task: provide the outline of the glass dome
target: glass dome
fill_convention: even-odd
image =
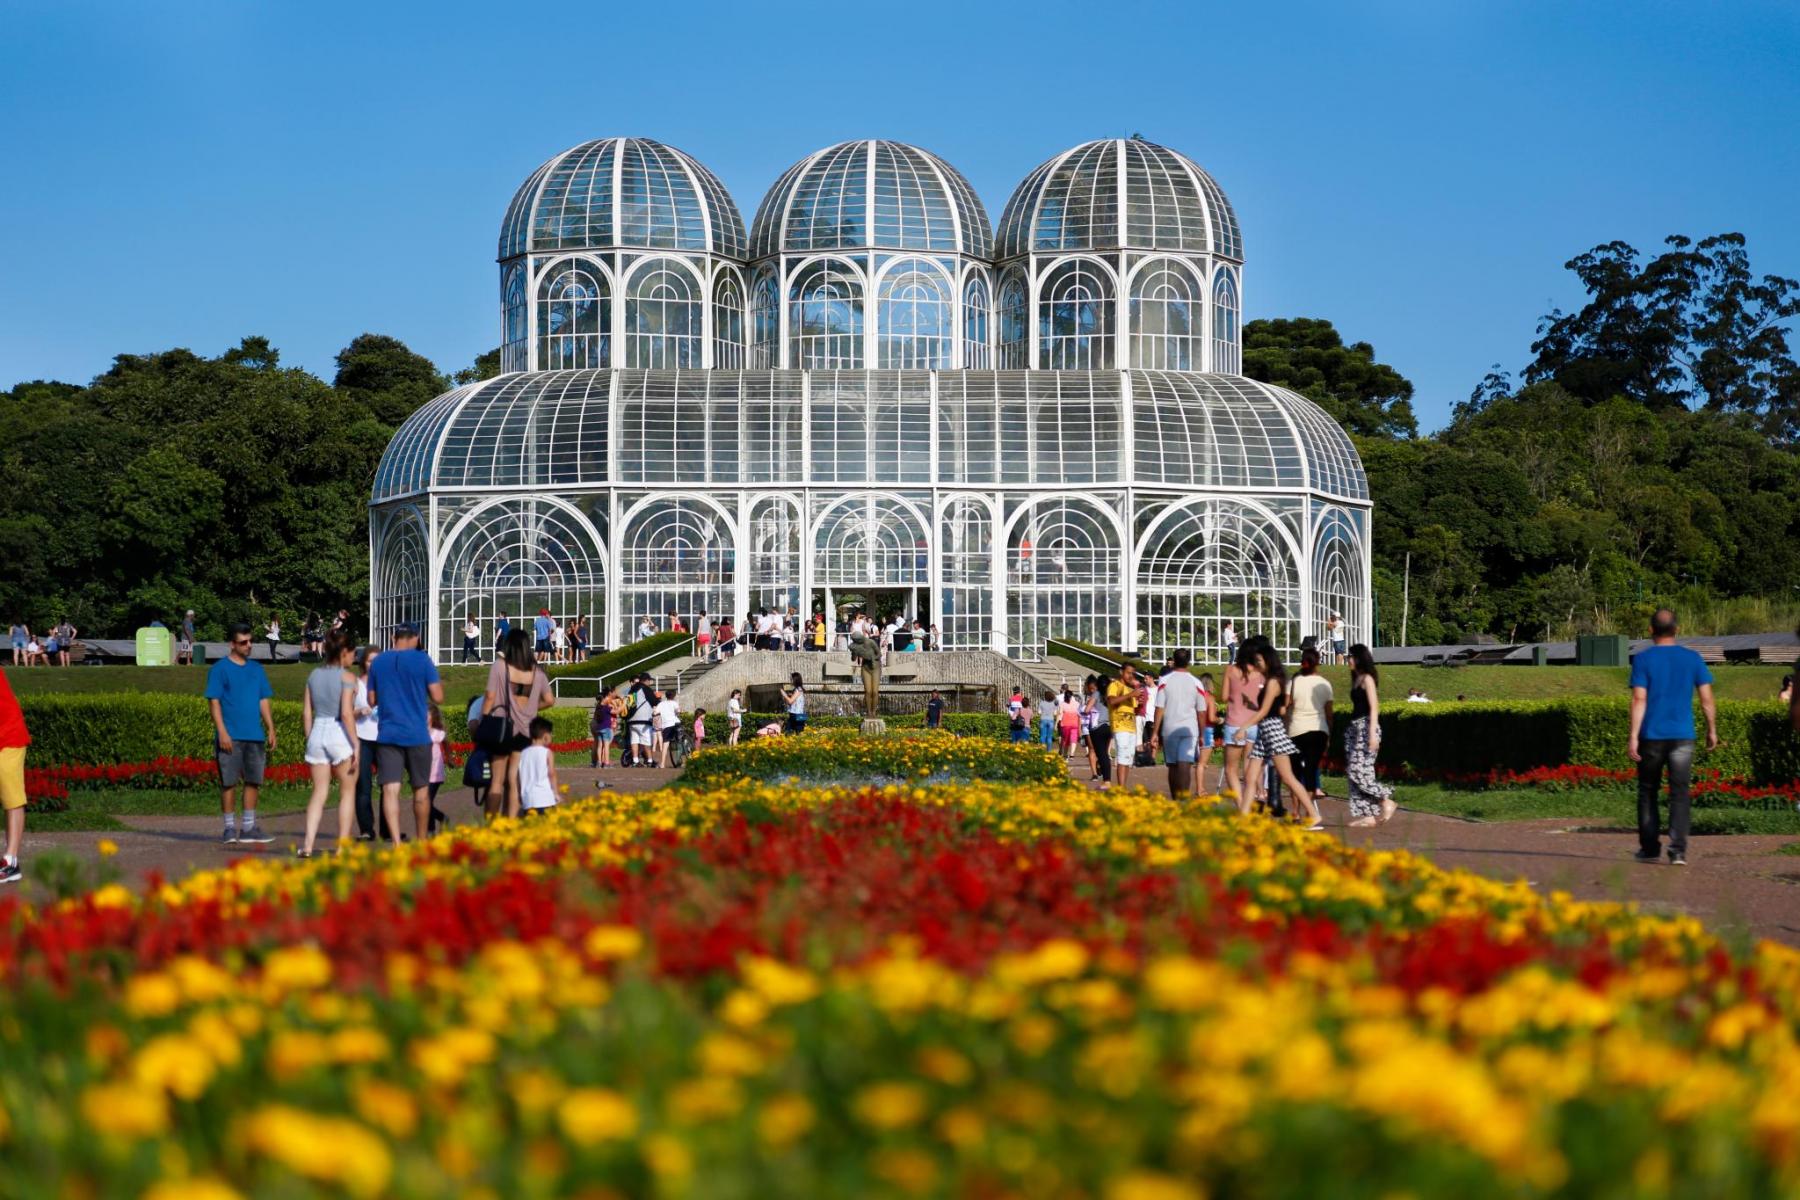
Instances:
[[[817,151],[789,167],[765,197],[752,224],[751,258],[763,259],[787,252],[801,253],[869,249],[882,249],[956,253],[987,259],[993,246],[989,216],[963,175],[936,155],[903,143],[871,139],[845,142]]]
[[[535,170],[511,200],[500,233],[498,256],[502,261],[533,251],[589,250],[618,248],[706,252],[742,259],[746,243],[745,227],[737,206],[715,175],[685,152],[650,139],[617,137],[586,142],[553,157]]]
[[[1129,249],[1209,254],[1241,263],[1244,253],[1238,221],[1221,188],[1206,171],[1181,153],[1139,138],[1094,140],[1067,150],[1037,167],[1013,193],[1000,219],[996,258],[1007,259],[1035,252]]]
[[[415,411],[393,438],[376,473],[371,502],[380,503],[435,490],[604,486],[610,483],[793,484],[827,481],[876,485],[1018,483],[1127,484],[1127,455],[1135,482],[1247,494],[1308,492],[1338,500],[1367,501],[1367,480],[1349,437],[1323,410],[1300,394],[1235,376],[1161,371],[729,371],[581,370],[507,375],[453,390]],[[802,437],[801,413],[812,414],[811,437]],[[691,437],[695,427],[710,432],[704,445]]]

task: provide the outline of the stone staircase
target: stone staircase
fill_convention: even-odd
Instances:
[[[1081,694],[1083,682],[1092,671],[1066,659],[1050,656],[1038,661],[1021,661],[1016,664],[1041,683],[1044,690],[1059,692],[1066,684],[1077,696]]]

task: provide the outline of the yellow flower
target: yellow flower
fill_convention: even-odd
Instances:
[[[383,1130],[395,1139],[409,1139],[416,1129],[418,1120],[417,1104],[410,1092],[393,1084],[373,1079],[357,1081],[352,1090],[353,1104],[358,1115],[365,1121]]]
[[[1198,1184],[1165,1174],[1144,1170],[1136,1170],[1117,1177],[1108,1183],[1105,1192],[1106,1200],[1204,1200],[1205,1193]]]
[[[779,1007],[802,1003],[813,998],[818,993],[818,985],[815,979],[805,971],[766,957],[749,957],[744,960],[740,970],[745,983],[771,1006]]]
[[[164,1090],[184,1100],[196,1100],[205,1090],[215,1074],[215,1062],[201,1043],[185,1034],[165,1034],[152,1039],[139,1049],[132,1062],[131,1075],[144,1088]]]
[[[168,1103],[164,1092],[135,1084],[123,1083],[91,1086],[83,1092],[81,1102],[83,1117],[88,1125],[99,1132],[128,1137],[149,1137],[159,1135],[167,1129],[169,1117]]]
[[[317,989],[331,982],[333,974],[332,961],[317,947],[310,944],[278,949],[270,953],[264,961],[263,978],[265,983],[280,992]]]
[[[126,983],[124,997],[125,1010],[131,1015],[139,1018],[164,1016],[174,1011],[181,1003],[181,987],[169,975],[158,972],[133,976]]]
[[[558,1107],[558,1120],[566,1136],[578,1145],[591,1146],[605,1141],[629,1138],[635,1134],[638,1124],[637,1113],[630,1101],[616,1092],[599,1088],[585,1087],[571,1090]]]
[[[136,902],[131,892],[121,884],[111,883],[100,888],[90,894],[89,899],[93,906],[100,908],[129,908]]]
[[[253,1113],[240,1126],[247,1148],[306,1178],[337,1185],[356,1197],[373,1197],[385,1192],[392,1173],[392,1156],[386,1144],[375,1134],[354,1120],[318,1115],[284,1105],[269,1105]]]
[[[762,1070],[764,1063],[763,1056],[756,1046],[742,1038],[726,1034],[713,1033],[704,1037],[699,1045],[696,1058],[703,1072],[714,1075],[753,1075]]]
[[[705,1077],[679,1083],[671,1089],[668,1100],[669,1111],[677,1121],[689,1123],[729,1117],[741,1109],[743,1102],[741,1088],[735,1080],[727,1077]]]
[[[813,1125],[815,1117],[813,1106],[804,1096],[791,1092],[776,1095],[763,1103],[757,1113],[757,1131],[762,1140],[777,1148],[785,1147],[804,1135]]]
[[[1159,1008],[1171,1011],[1195,1011],[1212,1003],[1223,983],[1223,972],[1215,965],[1184,956],[1170,956],[1155,960],[1146,967],[1143,976],[1143,983],[1151,1003]]]
[[[691,1174],[693,1166],[691,1153],[678,1139],[668,1134],[658,1133],[644,1139],[642,1150],[645,1161],[655,1175],[670,1180],[679,1181]]]
[[[876,1176],[908,1193],[921,1194],[929,1190],[937,1180],[937,1164],[931,1156],[920,1150],[908,1148],[880,1150],[871,1160],[871,1169]]]
[[[243,1200],[242,1193],[219,1180],[207,1178],[158,1181],[143,1193],[139,1200]]]
[[[951,1048],[940,1046],[928,1046],[919,1052],[917,1062],[920,1073],[946,1086],[959,1087],[967,1085],[974,1075],[973,1068],[966,1057]]]
[[[614,925],[599,925],[590,930],[584,940],[584,948],[590,957],[602,961],[632,958],[640,953],[643,945],[643,937],[638,930],[630,926]]]
[[[891,1081],[871,1085],[861,1090],[853,1099],[852,1109],[859,1120],[873,1128],[880,1130],[900,1129],[916,1123],[926,1114],[927,1098],[923,1089],[914,1083]]]
[[[96,846],[98,854],[103,858],[109,858],[116,855],[119,851],[117,843],[110,839],[103,838],[98,840]]]

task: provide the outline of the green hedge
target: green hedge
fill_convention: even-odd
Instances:
[[[1068,778],[1063,760],[1034,743],[1011,745],[982,738],[963,738],[917,730],[896,731],[882,737],[864,737],[849,728],[809,729],[805,736],[746,740],[735,746],[710,746],[689,760],[682,782],[694,787],[746,778],[772,782],[793,779],[805,784],[971,780],[1030,783],[1061,783]]]
[[[33,766],[139,763],[164,757],[205,759],[213,753],[214,731],[207,702],[203,697],[150,693],[101,693],[93,694],[47,694],[19,698],[32,740],[28,763]],[[278,743],[270,761],[279,763],[300,762],[304,751],[301,703],[275,700],[272,704]],[[560,742],[586,738],[591,704],[567,704],[545,711],[555,727],[555,739]],[[451,742],[468,740],[461,707],[446,707],[444,714]]]
[[[1625,745],[1629,728],[1629,701],[1624,698],[1582,697],[1549,701],[1475,702],[1388,705],[1382,712],[1383,762],[1425,772],[1478,773],[1494,769],[1519,771],[1573,763],[1613,769],[1631,768]],[[1719,701],[1718,705],[1719,749],[1696,757],[1696,767],[1760,783],[1778,783],[1800,778],[1800,740],[1792,732],[1784,709],[1767,702]],[[1342,730],[1348,723],[1348,706],[1340,706],[1335,740],[1341,753]],[[1696,730],[1705,731],[1696,709]]]
[[[1100,674],[1115,675],[1122,664],[1129,662],[1142,673],[1153,676],[1161,669],[1141,658],[1089,643],[1063,638],[1055,638],[1046,643],[1047,656],[1060,657]]]
[[[615,683],[624,678],[627,671],[653,670],[658,665],[691,652],[694,636],[689,633],[664,632],[589,658],[579,663],[548,667],[547,672],[553,677],[599,678],[603,683]]]
[[[988,737],[1006,741],[1011,730],[1006,714],[976,713],[971,714],[945,714],[942,727],[945,731],[968,737]],[[861,718],[852,716],[815,715],[808,719],[808,731],[860,728]],[[708,710],[706,721],[707,745],[724,744],[729,732],[725,712]],[[887,715],[884,719],[890,730],[921,730],[925,727],[923,714]],[[784,722],[785,713],[746,713],[744,717],[745,737],[752,736],[757,728],[770,722]],[[694,713],[683,713],[683,719],[691,724]]]

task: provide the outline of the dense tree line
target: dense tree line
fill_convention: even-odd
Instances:
[[[290,637],[306,612],[367,608],[367,495],[374,470],[393,430],[415,408],[449,385],[432,364],[391,337],[363,334],[338,355],[334,382],[280,364],[278,350],[256,336],[213,359],[182,349],[147,355],[123,355],[87,387],[43,381],[19,384],[0,397],[0,613],[41,629],[65,615],[89,633],[119,635],[155,618],[173,624],[187,607],[215,634],[229,620],[280,615]]]
[[[1800,307],[1800,282],[1751,273],[1743,237],[1730,233],[1695,243],[1676,237],[1649,260],[1628,245],[1610,242],[1568,262],[1589,297],[1581,310],[1544,316],[1519,383],[1496,367],[1456,409],[1448,429],[1419,438],[1411,408],[1412,386],[1363,343],[1346,346],[1327,321],[1254,321],[1245,326],[1245,373],[1304,392],[1351,430],[1368,470],[1374,502],[1374,580],[1383,641],[1399,641],[1404,573],[1411,561],[1407,637],[1414,644],[1459,641],[1486,634],[1513,640],[1640,627],[1649,608],[1671,601],[1691,611],[1728,597],[1756,601],[1736,607],[1744,627],[1792,626],[1800,596],[1800,376],[1788,342]]]

